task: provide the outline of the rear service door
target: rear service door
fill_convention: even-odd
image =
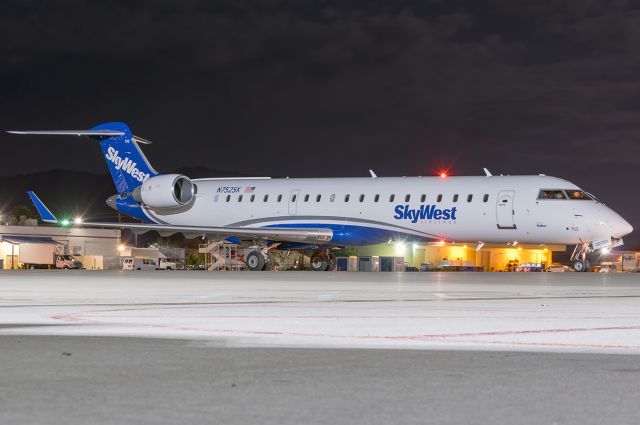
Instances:
[[[496,210],[497,218],[497,227],[500,229],[516,229],[516,225],[514,221],[514,211],[513,204],[515,195],[515,191],[511,190],[504,190],[499,192],[497,200]]]
[[[297,205],[299,198],[300,190],[298,189],[294,189],[296,190],[292,190],[290,194],[288,207],[289,215],[297,215]]]

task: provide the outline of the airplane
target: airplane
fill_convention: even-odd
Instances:
[[[156,230],[163,236],[181,232],[186,238],[205,237],[212,241],[231,240],[254,248],[245,258],[248,270],[263,270],[271,266],[269,252],[274,249],[304,250],[311,257],[310,268],[315,271],[331,270],[336,263],[331,248],[375,244],[391,241],[418,242],[477,242],[477,251],[486,243],[515,245],[519,243],[575,245],[571,260],[576,271],[586,271],[588,253],[621,245],[622,237],[634,230],[628,222],[593,195],[566,180],[541,174],[525,176],[493,175],[486,169],[483,176],[380,177],[370,170],[371,177],[353,178],[214,178],[192,179],[184,175],[160,173],[152,167],[138,145],[152,142],[132,134],[127,123],[107,122],[87,130],[9,131],[14,134],[86,136],[98,142],[116,188],[116,193],[105,201],[115,210],[136,219],[140,223],[85,222],[81,226],[130,229],[137,232]],[[43,220],[56,223],[57,219],[31,191],[30,196]]]

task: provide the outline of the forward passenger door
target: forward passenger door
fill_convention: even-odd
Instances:
[[[504,190],[499,192],[496,205],[497,227],[500,229],[517,229],[516,225],[514,221],[514,216],[515,214],[513,206],[515,195],[515,191],[511,190]]]

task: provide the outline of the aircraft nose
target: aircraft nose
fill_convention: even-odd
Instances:
[[[633,230],[633,226],[617,213],[610,209],[608,209],[607,214],[605,221],[609,226],[611,232],[614,237],[620,238],[632,232]]]
[[[627,235],[633,231],[633,226],[619,214],[608,207],[602,205],[600,211],[599,220],[596,226],[600,228],[600,231],[608,235],[602,237],[612,236],[615,238],[620,238]]]
[[[617,228],[615,229],[618,234],[614,234],[614,236],[619,237],[629,234],[633,231],[633,227],[630,223],[625,220],[621,218],[618,223],[616,223],[615,227]]]

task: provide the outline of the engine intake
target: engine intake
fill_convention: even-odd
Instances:
[[[139,187],[133,192],[133,197],[136,201],[141,202],[153,209],[174,208],[182,207],[192,202],[195,195],[195,186],[187,176],[176,174],[167,174],[149,178]]]

